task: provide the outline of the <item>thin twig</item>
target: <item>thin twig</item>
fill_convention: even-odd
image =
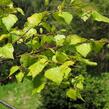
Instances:
[[[16,109],[16,108],[8,104],[2,100],[0,100],[0,104],[1,104],[8,108],[9,109]]]

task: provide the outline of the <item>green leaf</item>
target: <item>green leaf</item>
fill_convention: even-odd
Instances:
[[[45,6],[48,6],[49,2],[49,0],[45,0]]]
[[[46,22],[42,22],[41,24],[49,33],[51,30],[51,26]]]
[[[43,18],[47,13],[48,12],[44,12],[40,13],[36,13],[31,16],[27,18],[28,24],[28,26],[32,27],[31,26],[33,27],[38,26],[40,22],[41,22]]]
[[[19,30],[15,28],[11,30],[8,37],[9,41],[12,43],[16,42],[22,35],[23,34],[24,34],[22,30]]]
[[[71,70],[69,67],[71,65],[75,63],[71,61],[68,61],[63,64],[61,66],[48,69],[45,73],[45,77],[49,79],[58,84],[60,84],[64,78],[67,78]]]
[[[22,56],[21,54],[20,62],[24,67],[28,67],[33,64],[36,60],[35,58],[28,54],[23,54]]]
[[[16,8],[18,12],[22,14],[23,15],[24,15],[24,11],[20,8]]]
[[[73,18],[72,14],[71,14],[68,12],[55,12],[54,15],[53,15],[56,20],[62,22],[64,21],[66,24],[70,24]]]
[[[0,0],[0,17],[3,17],[11,13],[16,13],[16,10],[13,6],[12,0]]]
[[[45,45],[43,44],[48,44],[52,43],[53,45],[53,40],[54,40],[53,36],[48,36],[44,35],[43,37],[42,35],[41,44],[43,46]]]
[[[33,81],[34,88],[35,88],[32,92],[32,94],[40,93],[43,89],[45,87],[46,81],[44,80],[46,80],[44,76],[42,75],[43,74],[39,75],[36,77],[35,78]]]
[[[29,24],[36,26],[40,23],[43,17],[43,14],[41,13],[36,13],[34,14],[27,19]]]
[[[68,44],[73,45],[87,41],[86,40],[86,39],[79,36],[75,34],[73,35],[69,35],[66,40]]]
[[[60,84],[62,82],[64,74],[63,76],[63,72],[62,74],[59,67],[55,67],[55,68],[48,69],[45,73],[45,77],[49,79],[58,84]]]
[[[48,64],[47,59],[43,58],[41,59],[29,67],[29,71],[30,70],[28,74],[28,76],[32,76],[34,79],[41,71],[42,73],[42,71],[47,64]]]
[[[7,34],[2,34],[0,37],[0,41],[3,41],[4,39],[9,37],[9,35]]]
[[[71,14],[68,12],[64,12],[57,14],[60,15],[58,16],[64,19],[67,24],[70,24],[73,18],[72,14]]]
[[[91,44],[89,43],[82,43],[84,44],[77,45],[76,48],[77,52],[81,54],[82,56],[86,57],[88,55],[91,50]]]
[[[75,100],[77,99],[77,93],[75,89],[70,88],[66,93],[67,96],[72,99]]]
[[[75,62],[73,61],[67,61],[60,66],[61,69],[65,69],[70,66],[73,65],[74,65]]]
[[[38,49],[39,47],[40,49],[40,45],[39,40],[38,38],[33,38],[33,39],[28,41],[27,44],[28,48],[32,49],[34,51]]]
[[[83,84],[80,80],[80,82],[76,84],[76,87],[81,90],[83,90]]]
[[[92,43],[93,45],[92,49],[97,53],[99,53],[105,44],[106,44],[107,40],[107,39],[102,38],[102,39],[95,41]]]
[[[71,0],[70,4],[71,3],[72,3],[76,0]]]
[[[88,12],[83,12],[80,16],[83,21],[85,22],[90,18],[91,14],[91,11],[90,13]]]
[[[92,66],[97,66],[97,63],[95,62],[93,62],[87,59],[82,59],[81,61],[86,64]]]
[[[4,58],[13,59],[14,58],[13,55],[14,49],[12,45],[13,44],[7,43],[9,44],[4,45],[6,46],[0,47],[0,57]]]
[[[75,77],[76,80],[83,83],[84,82],[84,78],[83,75],[79,75]]]
[[[8,31],[12,28],[17,21],[18,19],[15,15],[11,14],[10,14],[7,16],[2,18],[2,22]]]
[[[58,63],[57,58],[56,60],[56,55],[53,55],[52,60],[54,63]]]
[[[75,62],[73,61],[67,61],[60,66],[60,71],[64,74],[63,78],[67,79],[69,75],[70,71],[71,73],[71,68],[69,68],[69,66],[74,65]]]
[[[92,18],[97,21],[102,22],[109,23],[109,18],[106,17],[102,15],[96,11],[93,11],[92,14]]]
[[[25,34],[25,40],[33,36],[34,35],[38,34],[37,33],[36,29],[32,28]]]
[[[8,5],[12,4],[12,1],[10,0],[0,0],[0,5]]]
[[[82,97],[80,91],[77,91],[77,98],[81,99],[84,103],[85,101]]]
[[[9,76],[13,75],[15,72],[19,70],[19,67],[18,66],[14,66],[10,69],[10,73]]]
[[[69,73],[71,72],[71,68],[67,67],[64,71],[63,69],[61,70],[64,75],[63,77],[64,79],[68,79]]]
[[[58,46],[62,46],[65,40],[65,36],[63,35],[59,35],[59,34],[54,37],[54,38],[56,42],[57,47]]]
[[[56,60],[61,63],[65,62],[68,58],[68,56],[63,52],[56,52]]]
[[[21,82],[24,76],[24,72],[19,72],[16,76],[17,81],[20,82]]]

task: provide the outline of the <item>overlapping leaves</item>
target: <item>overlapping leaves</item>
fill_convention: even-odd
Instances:
[[[64,80],[68,81],[72,84],[72,88],[68,86],[69,88],[66,93],[67,96],[75,100],[78,98],[82,99],[80,92],[84,87],[83,88],[84,77],[80,75],[76,77],[74,77],[72,69],[73,69],[75,65],[78,65],[78,63],[82,63],[86,65],[96,66],[98,64],[95,62],[91,61],[88,57],[90,53],[94,50],[100,51],[104,44],[104,41],[102,45],[97,41],[93,41],[93,43],[89,40],[85,38],[79,36],[75,34],[69,35],[66,31],[66,35],[65,33],[59,30],[61,27],[57,29],[55,26],[55,21],[58,25],[58,23],[67,24],[71,24],[73,18],[73,14],[70,12],[66,12],[68,11],[61,10],[62,12],[59,10],[52,13],[47,12],[35,13],[29,17],[28,17],[23,29],[19,31],[16,27],[15,31],[11,28],[14,26],[18,19],[17,19],[16,15],[15,15],[11,13],[6,15],[1,18],[1,24],[4,29],[4,26],[7,33],[8,31],[8,34],[2,35],[0,37],[3,42],[4,45],[0,47],[0,56],[1,58],[10,59],[14,59],[13,53],[14,51],[14,46],[16,51],[21,52],[19,53],[15,53],[15,60],[14,60],[16,64],[11,67],[9,76],[15,75],[16,78],[18,82],[21,82],[25,76],[30,76],[35,83],[35,90],[33,90],[33,94],[37,92],[39,93],[45,86],[47,81],[48,80],[49,80],[59,85],[62,84]],[[109,19],[107,17],[103,16],[96,11],[91,9],[90,13],[87,12],[89,12],[89,10],[87,11],[83,11],[81,18],[85,21],[92,17],[94,21],[109,23]],[[10,43],[9,36],[16,39],[12,39],[13,44],[9,43],[4,44],[5,42],[3,36],[7,35],[6,37]],[[22,13],[23,16],[24,14],[21,10],[17,8],[18,12]],[[8,6],[8,2],[2,0],[1,2],[2,4],[6,2]],[[45,6],[49,5],[47,0],[46,0]],[[50,20],[50,22],[48,22],[50,16],[50,18],[56,18],[54,19]],[[74,0],[71,0],[72,5],[74,2]],[[22,50],[27,47],[28,48],[24,51]],[[10,7],[10,3],[9,1],[9,5]],[[53,23],[52,20],[54,21]]]

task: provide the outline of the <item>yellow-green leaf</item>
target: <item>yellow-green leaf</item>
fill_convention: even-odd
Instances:
[[[20,82],[21,82],[24,76],[24,72],[19,72],[16,76],[17,81]]]
[[[45,0],[45,6],[48,6],[49,2],[49,0]]]
[[[84,57],[86,57],[89,53],[91,50],[91,44],[89,43],[82,43],[84,44],[77,45],[76,48],[77,52],[79,53]]]
[[[58,46],[62,46],[65,40],[65,36],[63,35],[59,35],[59,34],[54,37],[57,47]]]
[[[64,19],[67,24],[70,24],[73,18],[72,14],[68,12],[64,12],[57,14]]]
[[[82,59],[81,61],[86,64],[92,66],[97,66],[97,63],[95,62],[93,62],[87,59]]]
[[[18,12],[22,14],[23,15],[24,15],[24,11],[20,8],[16,8]]]
[[[20,62],[24,67],[28,67],[34,63],[36,62],[34,61],[36,61],[34,57],[33,57],[29,54],[23,54],[22,56],[21,54]]]
[[[102,22],[109,23],[109,18],[102,15],[96,11],[93,11],[92,14],[92,18],[97,21]]]
[[[81,90],[83,90],[83,84],[80,80],[80,82],[76,84],[76,87]]]
[[[66,62],[60,66],[51,68],[46,71],[45,73],[45,77],[58,84],[60,84],[64,78],[67,78],[69,74],[71,71],[72,70],[68,67],[74,63],[72,61],[68,61]]]
[[[54,16],[54,17],[57,21],[67,23],[65,24],[70,24],[73,18],[72,14],[68,12],[55,12],[53,16]]]
[[[48,69],[45,73],[45,77],[49,79],[58,84],[60,84],[62,82],[64,74],[63,76],[63,72],[62,74],[59,67],[55,67],[55,68]]]
[[[8,31],[12,28],[17,21],[18,19],[14,14],[10,14],[7,16],[2,18],[2,22]]]
[[[47,14],[47,12],[44,12],[40,13],[36,13],[31,16],[27,18],[28,24],[28,26],[32,26],[33,27],[38,26],[38,24],[42,21],[43,17]]]
[[[77,99],[77,93],[75,89],[71,88],[66,92],[66,94],[67,96],[72,99],[75,100]]]
[[[19,70],[19,67],[18,66],[14,66],[10,69],[10,73],[9,76],[13,75],[15,72]]]
[[[66,40],[70,45],[73,45],[87,41],[86,40],[86,39],[79,36],[75,34],[73,35],[69,35]]]
[[[3,58],[13,59],[14,58],[13,55],[14,48],[13,48],[12,44],[8,43],[9,44],[4,45],[6,46],[0,47],[0,57]]]
[[[47,59],[43,58],[41,59],[35,63],[33,64],[29,67],[29,71],[28,76],[32,76],[34,78],[42,71],[47,64],[48,64]]]

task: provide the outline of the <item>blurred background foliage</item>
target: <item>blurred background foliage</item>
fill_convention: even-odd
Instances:
[[[41,94],[42,97],[40,101],[37,96],[36,99],[30,100],[36,104],[38,99],[42,104],[38,107],[36,106],[28,108],[28,107],[24,109],[39,109],[37,108],[44,109],[109,109],[109,85],[108,87],[109,79],[108,81],[109,75],[109,49],[108,47],[104,45],[104,49],[99,53],[92,53],[90,57],[91,57],[93,54],[95,58],[92,60],[96,60],[98,62],[98,66],[93,69],[93,71],[91,67],[86,68],[86,66],[82,65],[74,69],[76,76],[78,72],[81,72],[86,78],[84,84],[84,90],[82,93],[84,100],[84,101],[81,100],[73,101],[68,98],[66,98],[65,93],[65,86],[56,86],[55,84],[48,82],[48,83],[45,89]],[[85,22],[83,22],[80,18],[76,16],[76,12],[73,21],[70,26],[67,26],[68,30],[69,30],[68,33],[74,33],[79,35],[90,39],[90,38],[94,39],[99,40],[102,38],[109,38],[109,24],[108,24],[101,22],[97,22],[90,19]],[[26,20],[26,18],[36,12],[40,12],[44,10],[48,10],[49,11],[53,9],[53,8],[56,9],[57,5],[59,5],[62,0],[49,0],[49,3],[46,7],[45,5],[45,1],[43,0],[13,0],[15,6],[18,7],[22,8],[24,10],[25,16],[22,17],[21,18],[19,14],[19,21],[17,25],[20,27],[22,27],[22,26]],[[108,17],[109,17],[109,0],[79,0],[85,2],[94,6],[99,12]],[[68,6],[70,5],[66,3],[66,9],[70,10],[73,14],[72,10],[73,9]],[[0,90],[4,90],[2,89],[0,89]],[[19,102],[19,103],[23,104],[20,102]],[[67,2],[70,0],[66,1]],[[7,87],[9,86],[4,86]],[[25,87],[27,86],[22,86]],[[22,108],[17,108],[20,109]]]

